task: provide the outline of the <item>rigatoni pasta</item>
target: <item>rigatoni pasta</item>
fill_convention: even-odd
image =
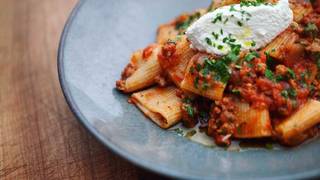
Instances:
[[[303,1],[296,1],[292,0],[290,4],[290,6],[293,12],[294,16],[294,21],[296,22],[300,22],[303,18],[304,17],[306,16],[313,11],[313,9],[310,3],[306,3]]]
[[[123,74],[122,79],[117,82],[117,85],[118,89],[124,92],[128,93],[136,91],[147,87],[156,83],[155,78],[156,80],[156,77],[160,76],[162,70],[158,60],[158,54],[160,50],[160,46],[156,45],[153,45],[148,47],[143,51],[140,50],[133,54],[131,62],[123,72]]]
[[[263,51],[269,53],[270,56],[277,59],[283,59],[286,52],[285,50],[286,48],[287,47],[293,44],[297,41],[299,37],[297,33],[296,33],[290,29],[288,29],[280,34],[277,38],[273,40],[270,44],[265,47]]]
[[[276,130],[282,142],[288,145],[296,145],[304,141],[306,137],[305,133],[316,125],[320,123],[320,102],[315,100],[311,100],[304,105],[303,105],[301,109],[300,109],[295,113],[291,116],[278,125],[276,126]]]
[[[215,80],[215,77],[210,77],[210,79],[200,79],[198,74],[202,72],[198,71],[201,67],[199,66],[206,66],[206,63],[210,61],[208,56],[204,54],[200,53],[194,56],[190,61],[185,73],[184,79],[181,83],[181,88],[184,90],[203,96],[208,98],[212,100],[220,100],[222,99],[224,90],[226,86],[226,84],[220,82]]]
[[[135,93],[131,97],[131,101],[138,106],[141,111],[154,122],[162,128],[166,129],[177,123],[181,120],[181,103],[182,103],[180,98],[176,96],[177,90],[175,87],[169,87],[163,88],[158,87],[152,88],[147,90]]]
[[[181,87],[181,83],[184,78],[185,72],[187,68],[187,66],[191,59],[196,53],[191,47],[190,49],[190,42],[187,41],[186,36],[178,36],[176,41],[170,41],[165,44],[163,48],[165,49],[167,48],[171,48],[172,53],[171,53],[170,57],[166,57],[165,53],[167,53],[167,51],[165,51],[159,54],[160,59],[160,63],[165,72],[167,73],[170,79],[174,82],[176,86]]]
[[[270,117],[268,109],[264,108],[263,109],[251,108],[249,104],[240,102],[236,104],[237,111],[236,109],[236,116],[238,116],[237,120],[238,126],[236,131],[235,132],[234,137],[239,138],[260,138],[271,137],[272,135],[272,129]]]

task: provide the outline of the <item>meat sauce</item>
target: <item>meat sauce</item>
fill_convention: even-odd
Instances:
[[[320,52],[310,52],[304,43],[309,43],[309,46],[313,42],[315,37],[310,37],[313,35],[307,34],[304,31],[299,34],[301,39],[293,45],[286,46],[283,50],[283,59],[277,59],[273,58],[266,52],[259,52],[259,56],[254,58],[250,62],[243,61],[241,67],[234,64],[230,65],[232,74],[227,84],[223,100],[211,102],[200,98],[184,96],[185,100],[182,106],[183,116],[183,122],[186,127],[193,127],[200,122],[201,126],[208,135],[213,137],[217,145],[228,146],[231,144],[231,138],[239,126],[235,112],[235,102],[240,100],[246,102],[252,107],[258,109],[269,109],[271,120],[273,125],[277,124],[294,113],[296,111],[311,98],[315,99],[319,99],[319,93],[320,87],[318,70],[320,61]],[[303,19],[303,23],[306,27],[310,22],[319,27],[320,19],[318,14],[310,14]],[[201,109],[203,114],[207,114],[209,116],[200,116]],[[318,30],[316,36],[319,37]]]
[[[317,69],[320,67],[320,51],[311,51],[309,47],[314,46],[314,42],[317,42],[320,48],[319,32],[320,26],[320,1],[316,0],[313,6],[316,11],[304,17],[299,27],[299,31],[295,32],[299,34],[300,39],[295,43],[281,48],[282,59],[272,58],[268,52],[257,52],[257,56],[248,61],[242,59],[240,66],[234,63],[230,63],[230,77],[222,99],[218,101],[212,101],[205,98],[181,91],[176,94],[183,99],[182,110],[182,117],[184,126],[191,128],[200,123],[200,128],[215,140],[216,144],[223,146],[229,146],[231,143],[231,139],[241,124],[237,124],[236,107],[236,102],[240,101],[249,104],[249,106],[258,109],[268,109],[271,118],[271,122],[273,126],[277,124],[294,113],[311,98],[316,99],[320,99],[320,84],[319,82],[320,74]],[[172,41],[168,41],[162,48],[158,56],[159,61],[163,69],[169,69],[177,65],[176,43]],[[212,80],[212,76],[201,76],[201,73],[193,73],[198,74],[200,87],[203,79]],[[150,54],[149,49],[145,49],[143,56],[147,56]],[[203,66],[203,59],[199,59],[200,65]],[[207,58],[212,59],[213,57],[207,54]],[[197,63],[195,63],[193,68],[197,69]]]

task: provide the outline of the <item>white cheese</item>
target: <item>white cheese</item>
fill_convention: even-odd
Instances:
[[[212,12],[206,14],[196,21],[187,29],[186,34],[191,43],[191,47],[200,51],[204,51],[211,54],[224,55],[228,54],[231,51],[230,44],[236,44],[241,45],[241,50],[256,50],[265,46],[273,40],[278,35],[286,29],[293,22],[293,14],[291,9],[290,9],[288,0],[279,0],[278,4],[261,4],[254,6],[246,6],[238,4],[221,7]]]

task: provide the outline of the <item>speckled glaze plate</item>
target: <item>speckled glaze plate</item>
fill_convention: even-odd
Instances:
[[[208,148],[178,136],[174,132],[162,130],[143,116],[143,114],[133,106],[127,103],[127,96],[120,93],[114,89],[115,82],[120,76],[121,71],[127,63],[132,52],[137,49],[142,48],[155,40],[155,32],[158,25],[168,21],[182,12],[191,11],[197,8],[205,7],[209,4],[209,0],[160,0],[156,1],[144,0],[86,0],[79,3],[73,12],[65,28],[61,41],[58,60],[60,81],[66,98],[72,110],[78,118],[89,131],[106,146],[123,157],[138,165],[153,171],[173,177],[193,179],[294,179],[318,177],[320,173],[320,141],[314,141],[292,149],[276,150],[257,149],[241,152],[232,152],[217,148]]]

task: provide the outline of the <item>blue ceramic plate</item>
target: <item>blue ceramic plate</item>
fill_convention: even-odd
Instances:
[[[158,25],[168,21],[182,12],[191,11],[197,8],[205,7],[209,4],[209,0],[160,0],[156,1],[144,0],[86,0],[79,3],[69,19],[62,37],[59,55],[59,74],[63,90],[70,107],[78,118],[90,132],[96,136],[102,143],[123,157],[136,164],[156,172],[174,177],[204,179],[243,179],[254,178],[277,179],[291,179],[313,177],[320,175],[320,141],[314,141],[292,149],[280,150],[273,150],[259,149],[240,152],[231,152],[220,149],[212,149],[192,142],[182,137],[177,136],[174,132],[162,130],[143,116],[135,107],[127,103],[127,96],[120,93],[114,89],[115,83],[133,51],[144,47],[155,40],[155,32]]]

